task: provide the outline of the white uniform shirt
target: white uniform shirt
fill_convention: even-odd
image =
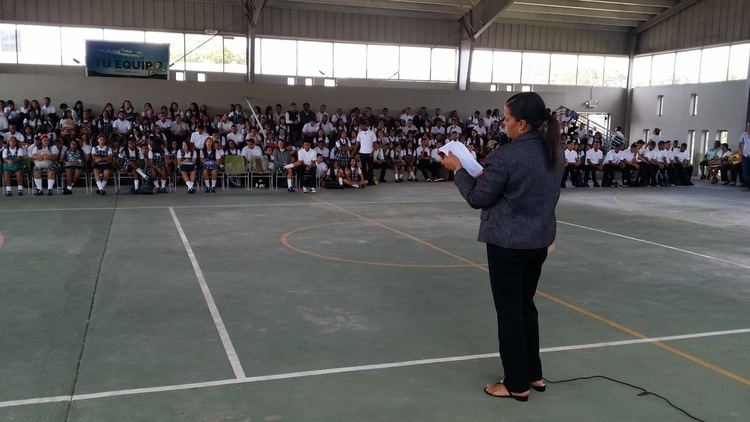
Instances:
[[[2,159],[5,160],[9,158],[9,156],[12,157],[18,157],[18,158],[27,156],[26,155],[26,153],[23,148],[19,146],[18,148],[12,149],[8,147],[4,148],[2,151]]]
[[[255,157],[259,157],[264,154],[262,150],[259,146],[255,145],[252,148],[248,145],[242,149],[241,154],[247,161],[249,161]]]
[[[744,146],[743,147],[743,151],[742,155],[748,157],[750,157],[750,136],[747,132],[743,132],[742,135],[739,140],[739,144]]]
[[[204,146],[206,141],[210,136],[207,132],[200,133],[196,131],[191,134],[190,141],[194,146],[195,150],[201,150]]]
[[[571,164],[575,163],[578,157],[578,152],[574,150],[570,150],[566,149],[564,152],[565,158],[567,163]]]
[[[298,160],[302,161],[306,166],[308,165],[315,164],[317,159],[317,154],[314,150],[310,149],[308,152],[303,149],[297,151],[298,156]]]
[[[619,164],[621,157],[620,153],[623,152],[617,153],[614,149],[610,149],[607,153],[604,159],[604,164]]]
[[[357,134],[357,141],[360,145],[359,153],[363,154],[371,154],[373,150],[373,145],[376,140],[375,133],[371,130],[367,129],[369,130],[361,131]]]
[[[603,158],[603,154],[602,150],[595,151],[592,147],[592,149],[589,149],[586,153],[586,159],[587,163],[586,164],[588,165],[590,160],[591,165],[598,165]]]
[[[130,131],[132,127],[132,123],[127,120],[123,120],[117,119],[112,122],[112,125],[115,131],[120,134],[125,134],[129,131]]]

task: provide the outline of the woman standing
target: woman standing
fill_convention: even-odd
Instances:
[[[512,142],[488,154],[483,173],[475,179],[463,167],[454,155],[447,155],[442,162],[445,167],[455,172],[455,183],[471,208],[482,209],[478,240],[486,243],[491,286],[497,314],[500,356],[504,370],[504,379],[495,384],[486,386],[484,391],[491,396],[527,401],[532,387],[539,392],[545,389],[539,352],[538,314],[533,299],[549,246],[553,243],[556,233],[555,208],[559,198],[564,161],[559,148],[559,124],[538,94],[530,92],[513,96],[505,104],[505,123]]]

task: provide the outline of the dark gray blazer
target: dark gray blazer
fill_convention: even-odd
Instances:
[[[536,249],[545,248],[552,244],[556,235],[556,221],[555,210],[560,194],[560,185],[564,169],[562,151],[556,166],[550,171],[546,161],[546,155],[539,132],[532,132],[524,135],[494,150],[488,155],[482,175],[475,179],[463,168],[455,173],[455,183],[461,194],[472,208],[481,209],[481,222],[478,237],[479,241],[510,249]]]

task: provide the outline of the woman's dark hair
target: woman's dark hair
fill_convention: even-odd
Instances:
[[[546,155],[548,168],[552,169],[560,159],[560,155],[558,150],[560,145],[559,138],[559,123],[552,115],[550,109],[546,107],[544,101],[537,93],[531,92],[525,92],[514,95],[506,101],[506,105],[511,115],[517,120],[524,120],[534,130],[540,131]]]

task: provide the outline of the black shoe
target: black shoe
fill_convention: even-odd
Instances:
[[[195,193],[195,189],[188,189],[188,194],[193,194]]]
[[[63,194],[66,195],[71,195],[73,193],[72,190],[66,188],[66,189],[63,190]]]
[[[292,187],[288,187],[288,192],[293,193],[295,192],[295,189]]]
[[[101,195],[101,191],[102,190],[98,189],[96,190],[96,194]]]
[[[18,196],[23,196],[24,193],[23,190],[19,190],[18,192]]]
[[[212,187],[211,189],[211,193],[216,193],[216,191],[215,187]]]
[[[34,196],[40,196],[44,194],[42,190],[38,189],[36,189],[34,193]]]
[[[705,180],[707,177],[705,175],[701,175],[700,178],[700,180]]]
[[[210,193],[210,188],[206,187],[204,190],[204,193]]]
[[[53,194],[53,190],[52,189],[48,189],[47,195],[50,196],[54,195]]]
[[[105,194],[106,196],[106,192],[103,188],[100,192],[100,195],[104,196]]]
[[[6,191],[5,196],[9,197],[12,196],[12,192],[10,191]]]

